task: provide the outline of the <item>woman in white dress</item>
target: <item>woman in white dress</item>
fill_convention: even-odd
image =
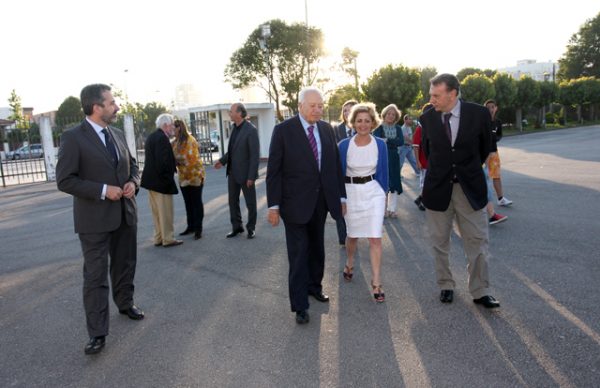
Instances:
[[[380,276],[382,249],[381,239],[382,235],[386,196],[388,189],[388,161],[387,148],[384,141],[371,135],[372,130],[379,125],[379,119],[374,105],[370,103],[355,105],[350,114],[349,122],[356,133],[353,137],[342,140],[339,144],[342,169],[345,176],[347,199],[347,211],[345,217],[348,237],[346,243],[347,260],[343,273],[344,279],[350,281],[353,276],[353,266],[358,238],[368,238],[372,273],[372,279],[371,284],[376,302],[383,302],[385,297],[382,287]]]

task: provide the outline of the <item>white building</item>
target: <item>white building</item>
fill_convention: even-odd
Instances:
[[[175,94],[174,105],[176,110],[180,110],[199,105],[202,103],[200,94],[196,88],[193,84],[181,84],[176,86],[175,90]]]
[[[522,75],[526,75],[537,81],[542,81],[546,80],[551,81],[555,81],[559,66],[558,63],[550,61],[546,62],[535,62],[537,60],[527,59],[518,61],[516,66],[497,69],[500,72],[508,73],[513,78],[517,80],[521,78]]]

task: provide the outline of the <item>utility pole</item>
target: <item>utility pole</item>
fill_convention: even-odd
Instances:
[[[307,50],[311,49],[310,48],[309,46],[310,44],[309,28],[308,23],[308,6],[307,4],[308,0],[305,0],[305,24],[306,30]],[[307,52],[305,57],[307,69],[307,83],[309,86],[311,82],[310,71],[310,65],[308,56],[308,52]]]

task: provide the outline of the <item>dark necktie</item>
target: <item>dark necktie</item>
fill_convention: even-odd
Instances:
[[[106,127],[100,131],[104,134],[105,140],[105,144],[108,151],[111,156],[111,158],[115,167],[117,166],[118,160],[117,151],[111,137]]]
[[[452,115],[452,113],[446,113],[442,116],[444,116],[444,127],[446,131],[446,133],[450,142],[451,144],[452,142],[452,135],[450,123],[450,119]]]
[[[316,140],[313,132],[314,130],[314,126],[312,125],[307,128],[308,130],[308,136],[309,142],[315,158],[318,163],[318,150]]]

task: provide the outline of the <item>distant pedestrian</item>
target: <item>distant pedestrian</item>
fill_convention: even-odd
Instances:
[[[354,105],[359,103],[355,100],[348,100],[343,104],[340,119],[341,120],[340,124],[334,127],[334,132],[336,136],[336,140],[338,143],[342,140],[346,138],[350,137],[354,135],[354,131],[348,124],[348,118],[351,110]],[[338,236],[338,240],[340,245],[345,245],[347,236],[347,229],[344,217],[341,217],[336,220],[336,225]]]
[[[383,123],[372,132],[374,136],[384,139],[387,145],[388,164],[389,176],[389,191],[387,195],[387,203],[385,216],[392,218],[397,218],[396,210],[398,197],[402,192],[399,157],[399,149],[404,143],[404,139],[401,126],[397,124],[401,117],[401,112],[395,104],[390,104],[382,110],[381,115]]]
[[[492,148],[488,160],[489,174],[493,182],[493,186],[497,196],[499,206],[510,206],[513,202],[504,195],[501,177],[501,169],[500,156],[498,151],[497,144],[502,138],[502,122],[497,117],[498,107],[496,101],[489,99],[484,104],[488,109],[492,117]]]
[[[109,333],[109,285],[107,279],[110,273],[112,297],[120,312],[135,320],[144,319],[144,314],[134,303],[134,280],[137,258],[137,208],[135,198],[140,182],[137,163],[129,151],[123,131],[111,126],[119,109],[108,85],[94,84],[83,87],[80,98],[83,110],[86,116],[82,123],[62,134],[56,170],[58,190],[73,195],[74,232],[78,234],[83,254],[83,299],[89,340],[84,349],[85,354],[99,353],[105,345],[105,338]]]
[[[427,159],[423,151],[422,142],[422,128],[420,122],[415,129],[413,136],[413,151],[415,155],[416,162],[420,172],[419,179],[419,196],[413,201],[421,211],[425,211],[426,209],[422,202],[422,192],[425,178],[427,171]],[[428,109],[432,109],[433,107],[429,102],[423,106],[422,113],[426,112]]]
[[[229,115],[233,125],[226,153],[213,166],[218,169],[225,165],[228,182],[228,196],[230,216],[232,231],[226,235],[228,239],[244,232],[239,197],[242,190],[248,213],[248,221],[246,225],[248,239],[254,239],[257,216],[256,192],[255,183],[258,176],[258,171],[260,148],[257,128],[247,119],[247,111],[243,103],[235,103],[230,106]]]
[[[174,238],[174,217],[173,196],[179,193],[174,177],[176,170],[176,162],[170,140],[174,135],[174,117],[166,112],[157,117],[156,122],[157,130],[148,136],[145,143],[145,161],[142,176],[141,187],[147,189],[149,201],[153,217],[154,229],[153,241],[155,246],[171,247],[179,245],[184,242]]]
[[[187,225],[185,230],[179,234],[184,235],[193,233],[196,240],[202,238],[204,212],[204,208],[202,199],[202,195],[205,178],[205,172],[197,140],[190,134],[184,121],[180,120],[175,120],[174,124],[175,130],[175,139],[172,144],[177,166],[179,184],[185,204]]]
[[[468,262],[468,286],[474,302],[489,308],[500,307],[499,302],[489,294],[488,261],[488,222],[487,215],[483,209],[488,202],[485,177],[482,167],[490,151],[491,143],[491,118],[489,112],[483,106],[459,100],[460,85],[457,78],[450,74],[439,74],[430,81],[430,101],[435,109],[428,110],[420,117],[423,133],[423,149],[428,159],[428,170],[424,184],[422,201],[426,208],[426,221],[429,231],[434,254],[437,282],[441,290],[440,299],[442,303],[452,303],[455,284],[449,265],[450,239],[454,219],[456,220]]]
[[[417,160],[414,154],[414,151],[412,146],[413,142],[413,133],[412,129],[413,121],[410,115],[406,114],[403,118],[402,132],[404,141],[404,144],[399,148],[400,166],[400,172],[402,172],[403,164],[407,158],[416,176],[419,177],[420,175],[420,170],[417,164]]]

